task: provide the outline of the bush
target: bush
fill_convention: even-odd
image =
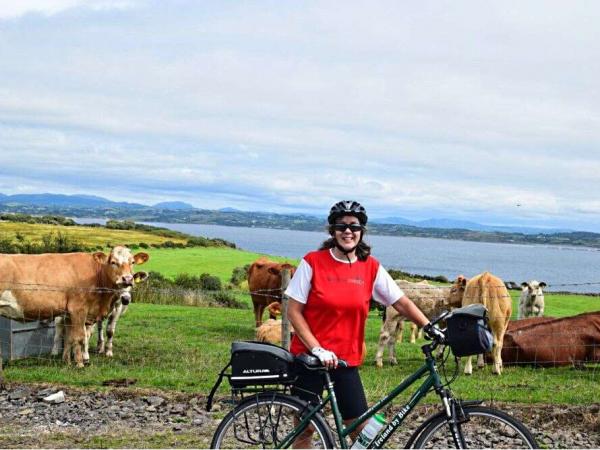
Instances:
[[[248,264],[242,267],[237,267],[233,269],[231,278],[230,279],[230,283],[231,283],[236,286],[239,286],[243,281],[247,280],[248,275],[248,271],[250,267],[250,264]]]
[[[214,291],[218,291],[222,289],[222,287],[220,279],[207,273],[203,273],[200,277],[201,285],[203,290]]]
[[[198,290],[202,289],[202,285],[200,277],[192,275],[185,273],[181,273],[176,276],[173,281],[173,285],[179,288],[187,289]]]
[[[140,248],[144,249],[148,249],[150,247],[147,243],[143,242],[141,242],[138,244]]]
[[[213,306],[219,306],[231,308],[242,309],[248,309],[249,307],[248,305],[236,299],[234,295],[228,292],[224,291],[219,291],[214,293],[210,294],[209,299],[217,303]]]
[[[68,235],[60,232],[56,233],[49,233],[41,236],[41,242],[30,242],[23,234],[16,232],[14,241],[6,236],[0,240],[0,253],[15,253],[30,254],[53,253],[82,252],[90,251],[91,249],[82,244]]]

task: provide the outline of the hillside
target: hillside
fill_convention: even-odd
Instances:
[[[104,226],[96,224],[84,225],[77,225],[70,219],[53,216],[36,216],[1,214],[0,219],[0,253],[32,253],[78,251],[88,251],[98,249],[102,249],[116,245],[126,245],[132,248],[165,247],[226,247],[235,248],[235,244],[219,239],[211,239],[189,235],[168,229],[138,224],[127,221],[110,221]]]
[[[183,223],[298,230],[309,231],[322,231],[325,225],[323,218],[302,214],[280,214],[260,212],[249,212],[226,208],[215,210],[188,208],[187,204],[179,202],[168,202],[152,206],[130,203],[120,203],[96,197],[80,196],[59,196],[52,194],[30,196],[0,196],[0,212],[22,213],[34,215],[55,214],[70,217],[95,217],[143,222]],[[515,231],[489,231],[460,228],[440,228],[438,223],[434,223],[435,227],[419,226],[397,223],[369,223],[369,232],[374,235],[404,236],[487,242],[576,246],[600,248],[600,233],[572,231],[535,232],[530,228],[527,232]]]

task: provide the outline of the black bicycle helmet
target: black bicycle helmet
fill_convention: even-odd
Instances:
[[[344,216],[352,216],[357,217],[361,225],[366,225],[368,220],[365,208],[359,203],[355,201],[348,200],[338,202],[331,207],[328,219],[328,224],[334,224],[337,219]]]

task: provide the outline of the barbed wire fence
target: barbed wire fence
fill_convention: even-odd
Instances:
[[[156,371],[182,371],[199,372],[193,367],[210,368],[202,377],[212,379],[219,368],[228,359],[228,353],[205,352],[202,347],[197,351],[184,351],[187,356],[191,355],[184,368],[174,362],[173,346],[163,347],[165,340],[184,341],[188,335],[178,336],[178,328],[170,329],[170,322],[175,318],[168,316],[151,321],[155,326],[147,324],[148,318],[130,314],[123,317],[115,336],[115,359],[102,359],[102,366],[132,367],[153,366]],[[564,368],[557,371],[540,370],[535,376],[535,383],[543,383],[552,377],[566,377],[570,379],[598,381],[600,371],[600,333],[587,333],[582,323],[573,329],[558,328],[551,329],[543,325],[532,325],[527,331],[529,338],[535,342],[535,351],[526,358],[516,357],[514,361],[504,361],[505,367]],[[174,287],[158,288],[142,283],[133,290],[133,303],[180,306],[223,307],[240,310],[232,316],[232,322],[221,326],[223,330],[222,342],[255,338],[254,317],[249,296],[260,296],[268,300],[279,301],[282,296],[282,288],[262,289],[250,291],[234,287],[220,291]],[[13,359],[28,358],[15,364],[31,367],[41,363],[59,368],[64,365],[60,356],[51,356],[50,352],[54,339],[54,318],[65,315],[67,311],[57,311],[54,315],[40,313],[21,318],[29,322],[24,324],[5,317],[0,318],[0,349],[5,360],[11,367]],[[63,292],[117,294],[119,289],[93,288],[32,283],[18,283],[0,280],[0,313],[5,314],[7,305],[5,292],[11,292],[16,297],[20,291],[41,296]],[[406,351],[408,343],[397,350],[398,366],[415,367],[423,362],[419,350]],[[531,371],[527,371],[519,382],[513,382],[505,388],[529,391],[535,388]],[[548,289],[590,286],[600,286],[600,282],[592,282],[547,284],[546,296],[556,294]],[[185,326],[190,329],[197,329],[200,335],[204,324],[196,322],[199,317],[194,315]],[[419,285],[413,287],[433,294],[439,292],[439,287],[432,285]],[[377,389],[383,392],[397,380],[380,379]],[[100,360],[93,352],[97,340],[91,339],[90,346],[93,362],[98,364]],[[135,333],[129,331],[134,326],[137,332],[143,329],[143,342],[135,341]],[[521,351],[520,347],[505,341],[505,351]],[[479,377],[471,383],[481,383],[482,389],[490,388],[490,383]],[[570,356],[575,345],[584,357],[578,360]],[[365,365],[374,365],[374,353],[367,355]],[[588,301],[597,303],[600,309],[600,300],[597,295]],[[444,297],[432,294],[431,299],[441,301]],[[372,338],[368,345],[372,348],[378,344]],[[178,316],[176,320],[186,322],[187,318]],[[592,314],[600,319],[600,310]],[[208,345],[200,340],[199,346]],[[15,345],[22,346],[17,352]],[[32,336],[35,330],[39,336]],[[506,298],[514,299],[510,294]]]

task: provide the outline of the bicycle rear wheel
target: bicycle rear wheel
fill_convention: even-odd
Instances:
[[[280,448],[282,442],[288,434],[292,432],[307,409],[307,403],[295,397],[278,393],[264,393],[250,398],[242,402],[221,421],[213,437],[210,448]],[[334,441],[330,429],[320,413],[316,413],[311,419],[309,425],[315,430],[312,436],[312,440],[307,447],[312,448],[334,448]]]
[[[539,448],[530,432],[521,422],[501,411],[482,406],[465,406],[463,409],[467,420],[457,426],[460,439],[460,446],[466,448],[509,448],[513,449],[524,448]],[[451,424],[445,415],[439,415],[432,418],[430,422],[417,437],[414,448],[458,448],[450,431]]]

